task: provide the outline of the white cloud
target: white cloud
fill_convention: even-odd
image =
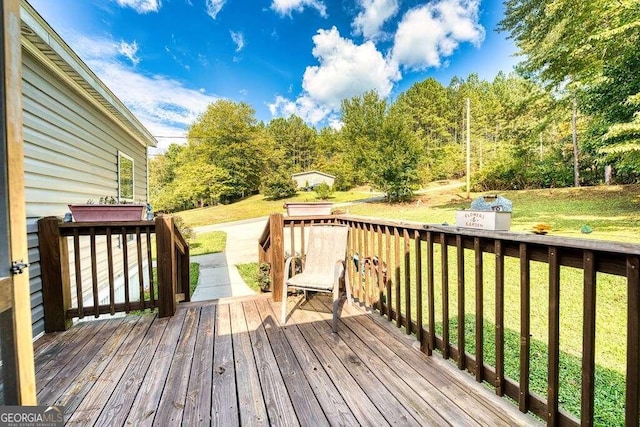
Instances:
[[[217,15],[221,10],[225,4],[226,0],[206,0],[206,7],[207,13],[211,18],[216,19]]]
[[[206,108],[211,103],[215,102],[220,98],[208,94],[201,88],[191,89],[186,87],[179,81],[160,75],[149,76],[138,73],[135,69],[118,60],[120,52],[118,43],[106,38],[90,38],[76,34],[65,34],[65,39],[74,50],[115,95],[121,100],[154,136],[184,136],[186,130]],[[159,147],[154,151],[163,152],[170,142],[185,143],[184,139],[171,140],[159,138]]]
[[[361,95],[370,90],[376,90],[381,97],[386,97],[400,76],[396,66],[385,59],[372,42],[356,45],[350,40],[342,38],[334,26],[331,30],[320,30],[313,38],[315,45],[312,53],[319,60],[319,65],[307,67],[303,77],[303,94],[294,101],[278,96],[273,103],[268,105],[272,115],[288,116],[295,113],[309,123],[316,124],[323,120],[332,121],[340,108],[342,100]]]
[[[362,35],[365,39],[372,40],[379,38],[382,34],[382,28],[385,22],[397,14],[399,6],[398,0],[358,0],[363,10],[355,18],[352,26],[356,35]]]
[[[240,52],[244,47],[245,43],[244,40],[244,36],[242,32],[238,32],[230,31],[230,34],[232,39],[236,46],[236,52]]]
[[[303,77],[303,88],[309,95],[313,99],[332,108],[339,108],[342,100],[356,96],[370,90],[376,90],[381,97],[386,97],[390,92],[393,86],[393,82],[401,78],[397,69],[393,64],[388,63],[372,42],[368,41],[361,45],[356,45],[350,40],[341,37],[337,29],[334,27],[330,30],[320,30],[313,38],[315,45],[311,53],[318,59],[320,65],[307,67]]]
[[[327,17],[326,8],[325,4],[320,0],[273,0],[271,5],[271,9],[272,9],[282,16],[291,16],[292,11],[302,12],[305,7],[309,7],[314,8],[319,12],[322,17]]]
[[[398,27],[395,37],[392,57],[394,61],[409,69],[421,70],[430,67],[439,67],[443,58],[451,55],[461,42],[470,42],[478,46],[484,39],[485,32],[479,21],[479,0],[441,0],[412,9],[405,14]]]
[[[138,48],[137,42],[135,41],[131,43],[126,43],[125,41],[121,41],[118,50],[120,54],[128,58],[132,62],[134,66],[140,62],[140,58],[136,56]]]
[[[322,105],[307,95],[302,95],[295,100],[291,100],[281,96],[276,96],[274,102],[267,105],[273,117],[279,116],[288,117],[295,114],[306,122],[314,125],[328,118],[334,113],[332,109]]]
[[[161,6],[161,0],[116,0],[118,4],[123,7],[130,7],[134,9],[138,13],[142,14],[150,12],[158,12]]]

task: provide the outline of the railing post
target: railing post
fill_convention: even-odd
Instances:
[[[61,237],[59,229],[59,217],[46,217],[38,220],[38,234],[43,296],[45,332],[63,331],[69,329],[73,321],[67,317],[67,310],[71,307],[70,282],[67,239]]]
[[[185,246],[185,253],[181,255],[180,260],[181,264],[181,268],[180,272],[181,274],[180,279],[182,290],[184,294],[184,301],[189,303],[190,299],[190,261],[189,246]]]
[[[177,267],[177,262],[174,247],[174,225],[172,216],[160,215],[155,218],[157,258],[158,294],[158,303],[159,317],[174,316],[176,309],[176,302],[175,298],[177,285],[175,272]]]
[[[637,379],[640,374],[640,258],[636,256],[628,256],[626,261],[627,271],[627,344],[626,389],[625,426],[637,426],[640,420],[640,385]]]
[[[272,282],[271,288],[272,292],[272,298],[274,302],[279,302],[286,298],[282,293],[283,288],[284,272],[284,219],[282,214],[278,213],[270,214],[269,222],[271,245],[271,269],[270,271]]]

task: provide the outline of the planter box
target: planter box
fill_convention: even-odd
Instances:
[[[329,202],[291,202],[285,203],[285,207],[287,210],[287,216],[303,216],[326,215],[330,215],[332,209],[333,203]]]
[[[511,216],[511,212],[491,211],[463,210],[460,211],[456,211],[456,226],[461,227],[486,230],[505,231],[510,230]]]
[[[146,209],[146,205],[142,204],[117,204],[113,205],[103,204],[81,204],[79,205],[68,205],[73,217],[76,222],[95,222],[118,221],[140,221]]]

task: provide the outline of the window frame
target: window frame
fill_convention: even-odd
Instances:
[[[118,201],[119,203],[128,202],[133,202],[135,199],[135,162],[133,158],[122,151],[118,151],[117,164],[117,181]],[[122,167],[123,159],[131,162],[131,197],[126,197],[122,195],[123,184],[122,186],[123,180]]]

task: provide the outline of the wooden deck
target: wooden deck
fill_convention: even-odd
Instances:
[[[217,302],[181,304],[174,317],[161,319],[151,314],[80,323],[66,332],[45,335],[35,343],[38,405],[64,405],[68,424],[111,426],[129,424],[170,426],[179,425],[369,425],[532,425],[538,422],[518,412],[512,404],[500,398],[438,356],[428,357],[413,348],[408,338],[392,325],[355,307],[345,306],[338,336],[331,334],[329,300],[317,296],[295,309],[284,329],[278,322],[279,304],[262,297]],[[290,308],[301,299],[289,298]]]

